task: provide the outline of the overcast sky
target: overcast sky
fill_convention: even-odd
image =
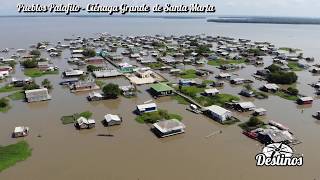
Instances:
[[[174,4],[183,4],[188,5],[192,3],[198,3],[203,5],[207,4],[211,4],[215,5],[217,11],[214,15],[251,15],[274,16],[283,16],[306,17],[320,17],[320,0],[81,0],[81,4],[78,0],[0,0],[0,15],[11,15],[18,14],[16,7],[18,3],[33,4],[31,3],[47,4],[54,3],[59,4],[64,3],[72,3],[84,6],[84,7],[89,3],[99,3],[105,5],[120,5],[124,3],[131,4],[139,5],[145,3],[149,5],[153,5],[158,3],[163,5],[167,3]]]

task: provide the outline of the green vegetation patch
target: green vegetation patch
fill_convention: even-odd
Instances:
[[[15,87],[11,85],[6,85],[2,87],[0,87],[0,93],[4,93],[16,91],[21,90],[21,88],[19,87]]]
[[[95,82],[100,88],[104,88],[102,87],[106,85],[106,82],[101,80],[96,80]]]
[[[289,61],[288,66],[292,71],[301,71],[304,69],[300,67],[298,63],[294,62],[290,62]]]
[[[215,105],[222,106],[222,107],[226,105],[224,104],[230,102],[234,101],[238,101],[241,99],[237,96],[236,96],[229,94],[218,94],[214,96],[205,96],[197,97],[195,100],[199,103],[204,106],[208,106]]]
[[[206,88],[203,88],[195,86],[183,86],[183,88],[182,86],[180,90],[179,88],[180,92],[181,92],[193,98],[197,97],[198,94],[204,92],[204,89]]]
[[[179,77],[183,78],[184,79],[192,79],[197,77],[196,72],[196,70],[192,69],[187,69],[189,70],[185,70],[180,73]]]
[[[7,112],[11,107],[9,103],[9,100],[6,98],[1,98],[0,101],[0,112]]]
[[[36,68],[33,68],[29,69],[25,69],[24,74],[29,77],[35,78],[36,77],[40,77],[46,75],[54,75],[59,74],[59,71],[58,70],[50,71],[40,71],[40,70]]]
[[[150,63],[145,66],[152,68],[150,69],[156,69],[160,68],[164,66],[164,64],[160,62],[153,62],[155,63]]]
[[[221,124],[226,125],[230,125],[234,124],[238,122],[240,122],[240,120],[238,118],[232,117],[228,119],[227,120],[222,122]]]
[[[62,116],[60,120],[62,121],[62,124],[67,125],[67,124],[71,124],[75,123],[76,120],[80,117],[84,117],[88,119],[92,116],[92,112],[88,111],[83,111],[85,112],[77,113],[76,113],[72,115]]]
[[[296,101],[300,98],[296,95],[292,95],[283,91],[279,90],[281,91],[279,91],[274,94],[282,98],[293,101]]]
[[[208,61],[208,63],[206,64],[213,66],[218,66],[228,64],[243,64],[245,63],[245,59],[234,60],[230,59],[226,60],[227,59],[218,59],[216,60],[212,60]]]
[[[207,84],[211,84],[215,81],[211,80],[204,80],[203,79],[202,84],[209,85]]]
[[[20,142],[6,146],[0,146],[0,172],[14,165],[18,162],[26,160],[32,153],[32,149],[31,149],[26,141],[20,141]]]
[[[298,78],[298,76],[293,72],[288,72],[282,71],[280,67],[277,65],[273,64],[266,68],[272,72],[267,76],[267,81],[271,83],[282,84],[292,84],[296,82]]]
[[[18,100],[22,100],[25,99],[25,93],[22,91],[17,91],[19,92],[15,92],[11,94],[8,96],[11,100],[16,100],[14,101]]]
[[[286,47],[280,47],[279,50],[286,51],[291,52],[289,53],[294,53],[298,51],[301,51],[301,49]]]
[[[248,131],[259,128],[263,128],[265,124],[264,123],[264,122],[257,117],[253,116],[249,118],[249,120],[243,123],[239,124],[239,128],[240,127],[244,130]]]
[[[144,113],[136,117],[136,121],[140,123],[156,123],[157,121],[166,119],[167,120],[172,119],[176,119],[181,121],[183,117],[177,114],[168,113],[168,111],[166,110],[158,109],[158,111],[154,112]]]

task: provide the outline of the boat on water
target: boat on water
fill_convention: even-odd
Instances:
[[[268,123],[271,125],[276,127],[280,129],[281,130],[289,130],[289,128],[283,125],[282,124],[275,121],[270,120]]]
[[[257,133],[250,131],[243,131],[242,133],[248,137],[253,139],[257,139],[258,135]]]
[[[189,108],[186,109],[194,113],[199,114],[202,112],[195,104],[190,104]]]

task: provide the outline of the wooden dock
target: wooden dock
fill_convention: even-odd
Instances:
[[[110,58],[107,58],[105,53],[100,53],[100,56],[108,62],[113,66],[118,69],[119,69],[119,68],[118,64],[114,63]]]

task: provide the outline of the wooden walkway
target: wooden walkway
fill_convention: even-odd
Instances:
[[[101,54],[99,55],[103,58],[116,68],[119,69],[119,68],[118,64],[114,63],[113,61],[106,57],[104,56],[106,55]]]
[[[204,111],[205,108],[200,104],[190,97],[184,94],[177,91],[173,91],[176,92],[174,93],[182,97],[192,104],[193,104],[200,108],[201,111]]]

